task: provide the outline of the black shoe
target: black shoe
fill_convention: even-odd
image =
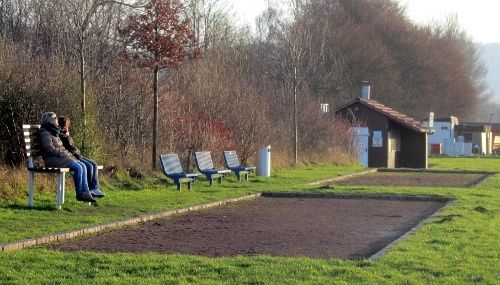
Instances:
[[[92,202],[97,202],[91,195],[89,191],[87,191],[80,194],[77,194],[76,198],[78,202],[79,201]]]
[[[105,197],[105,194],[98,189],[92,189],[91,191],[90,189],[90,194],[91,194],[93,198],[101,198]]]

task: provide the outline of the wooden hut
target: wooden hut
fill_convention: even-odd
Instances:
[[[362,144],[358,146],[362,153],[364,147],[368,159],[366,166],[376,168],[427,168],[428,164],[427,159],[428,155],[427,150],[427,137],[430,130],[419,122],[384,105],[376,101],[369,98],[369,85],[368,92],[363,92],[363,98],[358,98],[342,106],[335,110],[335,115],[349,121],[353,126],[365,130],[357,134],[365,134],[369,137],[365,140],[357,140]]]

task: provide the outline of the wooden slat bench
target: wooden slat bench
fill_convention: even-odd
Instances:
[[[71,170],[68,168],[62,168],[46,167],[42,166],[41,149],[39,135],[40,125],[29,125],[23,124],[23,132],[26,154],[28,161],[27,169],[29,174],[28,189],[28,205],[32,208],[34,201],[34,183],[35,173],[49,173],[56,174],[57,209],[61,209],[63,202],[64,204],[65,188],[65,174]],[[103,169],[103,166],[98,166],[98,169]]]

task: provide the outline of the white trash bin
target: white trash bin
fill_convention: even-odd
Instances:
[[[256,165],[256,175],[259,176],[270,177],[271,171],[271,146],[269,145],[260,149],[257,154]]]

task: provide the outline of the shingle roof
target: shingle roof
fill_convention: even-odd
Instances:
[[[412,118],[394,110],[374,100],[370,99],[357,98],[352,101],[336,109],[335,113],[352,105],[358,103],[363,105],[384,115],[388,117],[392,120],[415,131],[429,133],[430,129],[422,124],[418,121]]]

